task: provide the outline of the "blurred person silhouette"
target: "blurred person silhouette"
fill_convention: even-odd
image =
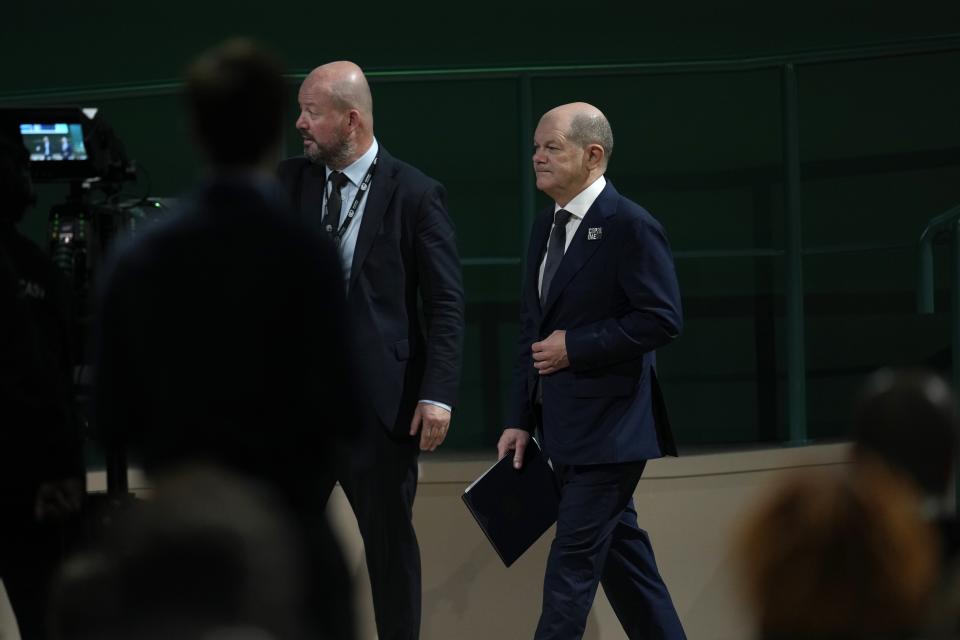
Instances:
[[[302,539],[298,536],[294,519],[283,503],[265,485],[212,465],[192,465],[158,476],[154,493],[125,514],[112,529],[99,547],[72,558],[65,566],[51,604],[55,640],[132,639],[268,638],[278,640],[312,637],[302,616],[305,610]]]
[[[308,587],[316,614],[331,613],[331,620],[315,620],[331,638],[352,637],[352,594],[340,550],[327,525],[318,492],[341,436],[353,426],[351,372],[344,350],[344,298],[339,261],[331,242],[302,224],[288,211],[272,173],[279,156],[286,87],[277,61],[248,41],[234,40],[208,52],[191,65],[186,76],[185,97],[195,141],[206,162],[206,176],[171,218],[159,222],[117,252],[106,272],[99,299],[95,409],[97,428],[108,452],[131,451],[150,475],[188,460],[211,461],[264,482],[277,491],[299,519],[301,533],[310,539],[308,560],[315,567]]]
[[[784,479],[749,514],[735,550],[744,595],[762,640],[878,640],[908,637],[919,626],[937,577],[936,535],[917,509],[917,497],[911,484],[883,463],[862,463],[843,471],[809,470]]]
[[[17,225],[35,200],[29,172],[29,156],[24,146],[0,136],[0,309],[0,439],[0,573],[24,640],[43,638],[44,603],[50,580],[76,527],[69,526],[81,508],[85,482],[81,433],[74,409],[72,377],[75,343],[75,328],[69,284],[45,253],[17,230]]]
[[[949,500],[958,446],[958,410],[955,396],[946,382],[934,373],[921,370],[902,370],[882,369],[866,379],[856,404],[852,434],[852,457],[854,461],[878,457],[913,481],[921,496],[923,513],[935,523],[940,533],[941,549],[946,565],[955,560],[960,549],[960,529],[955,513],[955,507]]]

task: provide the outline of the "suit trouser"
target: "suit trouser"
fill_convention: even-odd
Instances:
[[[561,498],[556,533],[549,555],[544,583],[543,608],[535,636],[537,640],[575,640],[582,637],[598,584],[602,583],[606,595],[629,639],[650,640],[683,640],[685,635],[667,589],[657,569],[648,534],[638,526],[632,496],[645,466],[645,461],[631,463],[571,466],[555,464],[554,469],[560,485]]]
[[[393,435],[378,425],[366,423],[355,441],[340,455],[335,477],[331,477],[323,490],[324,500],[328,499],[334,484],[338,479],[356,516],[363,541],[371,586],[378,636],[379,640],[416,640],[419,636],[421,609],[421,573],[419,548],[412,521],[412,511],[417,485],[419,438]]]

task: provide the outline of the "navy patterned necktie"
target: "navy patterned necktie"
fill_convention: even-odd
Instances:
[[[540,297],[541,307],[545,306],[551,282],[558,268],[565,251],[566,239],[566,232],[565,227],[572,215],[569,211],[561,209],[554,214],[554,222],[549,240],[541,286]]]
[[[328,178],[332,186],[331,192],[327,200],[327,216],[323,226],[331,235],[336,236],[340,226],[340,222],[342,205],[342,199],[341,190],[348,180],[346,175],[338,171],[333,171]]]

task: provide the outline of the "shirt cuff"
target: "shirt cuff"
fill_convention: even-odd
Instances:
[[[426,399],[422,399],[417,402],[420,404],[429,404],[441,407],[452,413],[452,406],[446,404],[441,402]]]

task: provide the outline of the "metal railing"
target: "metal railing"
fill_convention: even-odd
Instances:
[[[950,325],[952,377],[954,388],[960,391],[960,204],[928,221],[920,235],[918,257],[917,307],[920,314],[933,314],[935,307],[935,274],[933,248],[935,240],[944,233],[950,235],[950,256],[949,261],[950,283]]]

